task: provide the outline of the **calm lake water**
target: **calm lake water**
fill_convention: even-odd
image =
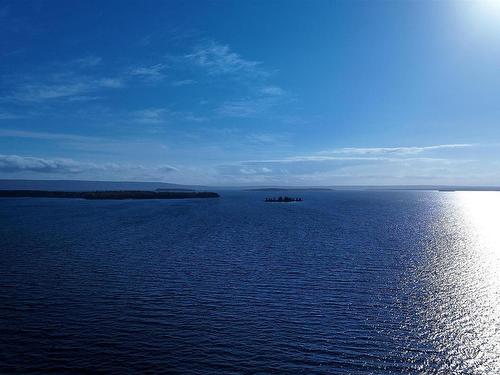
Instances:
[[[500,192],[355,192],[290,192],[304,198],[304,202],[287,204],[264,203],[265,192],[222,192],[221,199],[150,201],[94,201],[59,199],[0,199],[0,373],[147,373],[207,374],[212,373],[346,373],[351,374],[388,373],[500,374]]]

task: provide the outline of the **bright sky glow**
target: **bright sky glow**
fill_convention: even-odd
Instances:
[[[0,1],[0,178],[134,180],[223,185],[449,184],[500,185],[500,1],[441,2],[261,1],[152,1],[145,2],[99,1]]]
[[[462,28],[461,32],[466,39],[471,38],[475,39],[475,42],[491,49],[493,43],[500,41],[500,0],[477,0],[475,1],[465,1],[456,3],[456,10],[459,15],[459,22]]]
[[[471,7],[477,7],[477,11],[480,17],[484,17],[483,21],[488,22],[492,22],[496,24],[500,21],[500,1],[496,0],[481,0],[483,1],[478,1],[469,5]]]

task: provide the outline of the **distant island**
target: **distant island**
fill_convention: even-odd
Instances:
[[[115,200],[126,199],[176,199],[199,198],[218,198],[220,194],[213,192],[176,191],[90,191],[83,192],[69,191],[54,191],[32,190],[0,190],[0,198],[20,198],[24,197],[41,198],[76,198],[92,200],[100,200],[111,199]]]
[[[292,202],[301,202],[302,200],[302,198],[294,198],[286,196],[283,197],[281,196],[277,198],[266,198],[265,201],[266,202],[287,203]]]

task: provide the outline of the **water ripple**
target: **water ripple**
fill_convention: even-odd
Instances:
[[[171,202],[120,202],[35,199],[1,199],[0,204],[0,373],[177,373],[181,374],[234,373],[347,373],[352,374],[431,373],[500,374],[500,262],[495,212],[500,212],[500,199],[495,194],[412,192],[327,192],[304,193],[304,203],[291,205],[270,205],[262,202],[264,193],[227,192],[218,200]]]

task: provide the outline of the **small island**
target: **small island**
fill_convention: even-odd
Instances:
[[[77,198],[91,200],[103,200],[110,199],[114,200],[127,199],[176,199],[199,198],[218,198],[220,194],[213,192],[177,191],[88,191],[84,192],[70,191],[54,191],[32,190],[0,190],[0,198],[23,198],[27,197],[36,198]]]
[[[281,196],[277,198],[267,198],[266,197],[265,202],[282,203],[297,202],[301,202],[302,200],[302,198],[296,198],[285,196]]]

